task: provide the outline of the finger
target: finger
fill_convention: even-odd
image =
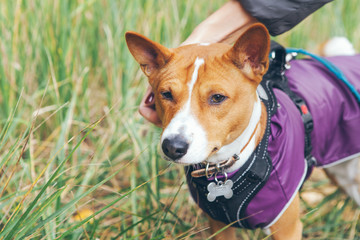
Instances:
[[[146,119],[152,123],[159,127],[161,127],[161,122],[155,110],[149,107],[141,107],[143,108],[139,108],[139,113]]]
[[[161,127],[161,122],[155,110],[155,101],[154,94],[152,91],[152,90],[151,86],[149,86],[140,104],[139,109],[139,113],[146,119],[152,123],[159,127]]]

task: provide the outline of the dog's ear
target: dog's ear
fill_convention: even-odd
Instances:
[[[130,32],[126,32],[125,36],[128,48],[135,59],[140,65],[142,70],[145,74],[145,75],[149,77],[156,70],[160,68],[165,65],[168,60],[171,56],[171,51],[167,48],[135,32],[128,31]]]
[[[227,55],[236,66],[241,69],[246,76],[258,83],[262,80],[262,76],[267,72],[269,61],[270,37],[268,31],[264,25],[259,23],[251,26],[241,35],[234,45],[229,51]]]

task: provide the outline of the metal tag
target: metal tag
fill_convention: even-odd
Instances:
[[[209,202],[211,202],[215,201],[216,198],[220,196],[224,196],[226,199],[230,199],[233,195],[233,189],[232,191],[233,181],[231,180],[226,180],[224,184],[222,181],[216,182],[218,183],[212,182],[207,186],[207,188],[209,192],[207,195],[207,198]]]

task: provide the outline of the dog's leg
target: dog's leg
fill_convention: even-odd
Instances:
[[[300,219],[300,206],[299,195],[297,192],[297,194],[287,209],[275,224],[274,224],[270,227],[271,235],[274,240],[298,240],[302,239],[302,223]]]
[[[228,227],[228,228],[222,231],[214,237],[214,239],[219,240],[229,240],[236,239],[235,230],[236,229],[232,227]],[[211,234],[215,234],[218,231],[226,226],[227,225],[223,223],[215,220],[208,216],[209,222],[210,224]]]
[[[340,187],[360,206],[360,187],[359,170],[359,166],[360,158],[356,158],[352,159],[336,165],[332,167],[329,167],[325,169],[326,172],[332,180],[334,180],[336,184]]]

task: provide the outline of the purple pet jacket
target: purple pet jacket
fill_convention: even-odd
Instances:
[[[360,155],[360,106],[348,88],[325,67],[320,63],[312,59],[296,60],[291,62],[291,67],[286,73],[291,90],[304,99],[313,117],[314,127],[311,137],[313,149],[312,153],[316,159],[318,167],[329,167]],[[250,203],[246,211],[249,224],[253,227],[268,228],[279,219],[297,193],[306,177],[312,170],[307,168],[304,157],[304,126],[299,111],[289,97],[282,91],[274,89],[279,106],[277,112],[271,119],[271,133],[269,139],[268,152],[272,159],[273,169],[267,182]],[[360,93],[360,55],[353,56],[342,56],[326,58],[340,69]]]

